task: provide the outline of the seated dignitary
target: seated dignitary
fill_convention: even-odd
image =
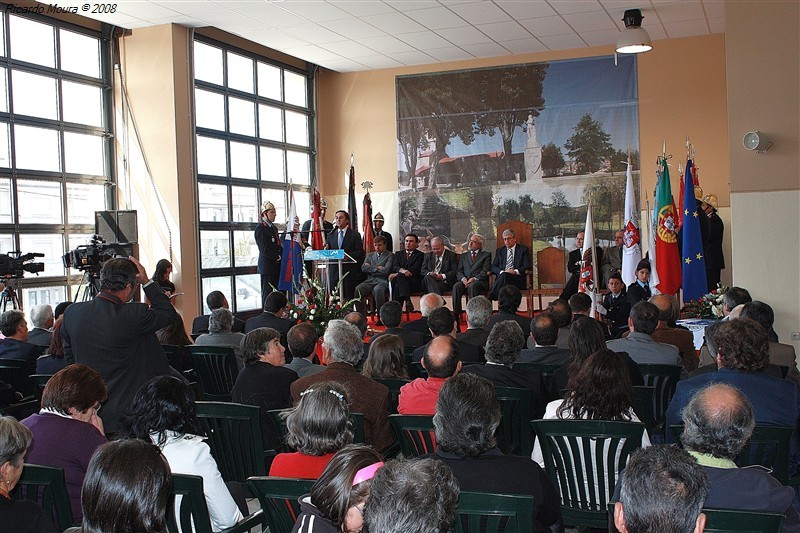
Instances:
[[[47,304],[33,306],[30,311],[30,317],[33,328],[29,333],[27,342],[45,348],[49,346],[53,335],[52,329],[55,321],[52,307]]]
[[[119,436],[128,439],[138,439],[158,447],[173,474],[197,475],[203,478],[203,490],[213,530],[229,528],[244,517],[221,475],[217,464],[204,437],[198,436],[199,432],[192,393],[187,384],[181,380],[170,376],[162,376],[153,379],[141,388],[120,423]],[[180,499],[175,498],[176,515],[179,515]]]
[[[794,347],[790,345],[780,343],[770,338],[769,347],[769,362],[774,365],[788,367],[787,378],[794,380],[796,382],[800,383],[800,373],[797,368],[796,355]],[[774,313],[770,305],[760,301],[753,301],[744,304],[740,317],[743,318],[751,318],[762,326],[768,333],[773,332],[774,317]]]
[[[264,311],[259,315],[248,319],[245,324],[244,332],[245,334],[258,328],[267,327],[277,330],[280,334],[280,341],[283,346],[287,347],[286,335],[294,323],[288,319],[287,312],[288,300],[285,294],[280,291],[273,291],[266,297],[265,302]]]
[[[6,337],[0,340],[0,358],[5,359],[11,359],[33,362],[45,351],[42,347],[28,342],[29,334],[24,312],[14,309],[3,312],[0,316],[0,332]]]
[[[323,337],[322,352],[322,362],[327,366],[324,371],[301,378],[291,384],[291,393],[294,400],[299,402],[302,392],[322,381],[336,381],[345,385],[349,393],[351,412],[364,413],[364,433],[366,443],[373,445],[376,449],[383,450],[394,442],[388,420],[389,388],[360,374],[355,367],[360,360],[363,352],[361,335],[356,327],[343,320],[330,320]]]
[[[749,400],[753,407],[755,423],[761,425],[790,427],[797,428],[800,417],[800,396],[797,385],[792,381],[767,375],[765,371],[769,360],[767,335],[761,326],[750,319],[745,318],[726,321],[718,326],[714,339],[717,345],[719,371],[700,374],[678,382],[675,393],[666,411],[666,422],[667,426],[681,423],[683,410],[697,390],[712,382],[726,383],[739,389]],[[790,476],[795,472],[800,450],[797,429],[792,438],[790,453]],[[668,431],[667,440],[674,439]]]
[[[104,262],[100,275],[101,292],[91,301],[75,303],[65,310],[61,330],[66,361],[86,364],[99,372],[108,388],[108,399],[100,413],[106,432],[113,434],[119,417],[129,405],[140,387],[154,377],[172,373],[165,354],[155,334],[160,329],[174,323],[177,314],[169,299],[149,277],[141,263],[132,257],[111,259]],[[140,283],[151,304],[128,303],[138,291]]]
[[[511,368],[518,359],[524,342],[524,336],[517,323],[513,321],[503,321],[494,326],[486,343],[486,363],[482,365],[469,365],[464,368],[464,372],[474,373],[487,379],[497,386],[527,389],[531,391],[531,410],[533,418],[539,418],[544,411],[544,407],[550,398],[545,390],[542,376],[539,371],[531,368]]]
[[[294,408],[286,412],[287,444],[296,452],[280,453],[274,458],[268,475],[287,478],[318,479],[337,451],[352,443],[354,435],[350,414],[347,390],[342,384],[335,382],[319,382],[312,387],[306,390]]]
[[[232,332],[233,320],[233,315],[228,309],[220,308],[213,311],[209,319],[209,333],[200,335],[195,341],[195,345],[202,346],[229,347],[233,348],[237,363],[239,369],[243,368],[241,344],[246,336],[242,333]]]
[[[417,249],[418,245],[418,237],[414,234],[407,234],[404,239],[404,249],[395,253],[392,272],[388,278],[392,286],[393,299],[401,304],[405,301],[407,311],[413,311],[414,307],[410,297],[413,292],[422,292],[422,279],[421,270],[425,254]]]
[[[402,339],[396,335],[389,335],[383,334],[369,344],[369,352],[361,373],[363,375],[372,379],[389,379],[408,380],[409,378],[405,363],[404,347]]]
[[[375,309],[380,309],[385,302],[389,287],[388,277],[392,270],[393,266],[394,256],[391,251],[387,250],[386,238],[382,235],[374,238],[373,244],[375,251],[367,255],[361,267],[361,271],[367,275],[367,279],[356,286],[356,297],[360,299],[371,294],[375,300]],[[376,325],[382,325],[379,317]]]
[[[445,247],[442,237],[437,236],[431,239],[431,246],[432,250],[426,254],[424,258],[421,272],[424,289],[426,293],[442,294],[451,290],[456,280],[456,276],[458,267],[458,255]]]
[[[285,361],[284,348],[280,341],[280,334],[272,328],[257,328],[246,335],[242,345],[242,353],[244,368],[239,372],[231,393],[234,402],[257,406],[261,408],[260,419],[266,448],[276,449],[280,447],[280,439],[267,411],[291,407],[293,404],[289,386],[299,378],[294,371],[284,368]]]
[[[371,338],[370,343],[374,343],[381,335],[396,335],[403,341],[403,345],[407,347],[416,347],[424,345],[427,342],[426,335],[418,331],[407,331],[400,327],[402,316],[402,305],[396,300],[391,302],[387,302],[380,308],[379,312],[381,320],[386,328],[383,332],[378,333]]]
[[[533,531],[561,531],[560,496],[542,468],[527,457],[505,455],[497,448],[495,433],[501,419],[501,410],[494,387],[490,382],[479,376],[462,372],[447,381],[440,392],[433,421],[437,446],[436,453],[429,456],[440,459],[452,469],[462,491],[472,491],[509,494],[529,495],[533,497]]]
[[[220,291],[211,291],[206,298],[206,303],[211,312],[217,309],[222,308],[229,309],[229,304],[224,294]],[[193,321],[192,328],[192,335],[197,335],[208,332],[210,313],[196,317]],[[235,317],[231,331],[240,333],[244,332],[245,322]]]
[[[459,256],[456,280],[452,288],[453,308],[456,317],[460,317],[462,311],[461,298],[466,294],[468,301],[476,296],[488,294],[489,288],[489,274],[491,267],[491,253],[483,250],[484,237],[475,233],[470,238],[468,244],[468,251]]]
[[[498,298],[498,313],[491,316],[487,324],[486,329],[491,330],[497,323],[507,320],[512,320],[518,323],[526,339],[530,334],[530,319],[516,314],[522,300],[522,295],[519,289],[513,285],[508,285],[500,290]]]
[[[576,235],[576,249],[571,251],[568,256],[567,265],[567,270],[571,274],[559,298],[567,300],[578,291],[581,270],[584,265],[584,260],[588,260],[590,256],[588,248],[585,252],[583,251],[585,231],[581,230]],[[596,265],[602,265],[603,261],[603,253],[602,249],[595,246],[593,252],[593,257]],[[599,274],[602,267],[598,267]]]
[[[672,295],[654,295],[649,301],[658,308],[658,325],[651,335],[653,339],[658,342],[675,346],[679,351],[679,355],[685,369],[690,372],[698,367],[698,357],[694,345],[694,338],[692,333],[687,329],[679,327],[670,327],[669,325],[675,318],[676,313],[675,306],[676,301]]]
[[[428,374],[428,378],[418,378],[401,387],[399,396],[398,413],[404,415],[434,415],[439,392],[445,381],[450,378],[461,370],[461,364],[457,341],[448,334],[436,337],[425,346],[422,364]]]
[[[621,477],[620,499],[614,506],[614,522],[620,533],[648,533],[661,532],[684,533],[703,533],[706,516],[701,512],[708,493],[709,482],[706,475],[694,459],[685,451],[669,445],[659,445],[640,450],[632,454]]]
[[[509,285],[522,289],[527,289],[527,274],[532,268],[530,252],[526,246],[517,243],[515,232],[507,228],[502,235],[504,246],[497,249],[492,263],[491,270],[496,277],[493,284],[489,298],[497,301],[500,297],[500,290]]]
[[[623,333],[628,331],[628,319],[630,314],[631,306],[630,302],[627,297],[624,284],[619,273],[612,273],[607,281],[609,293],[603,296],[602,303],[597,306],[598,313],[605,318],[611,337],[616,338],[620,337]]]
[[[287,335],[288,348],[292,356],[292,360],[284,367],[296,372],[300,378],[301,377],[323,371],[325,367],[321,365],[314,363],[315,353],[318,339],[318,335],[314,326],[306,321],[292,326]]]
[[[367,531],[387,533],[441,533],[453,531],[459,494],[459,485],[451,469],[438,460],[430,458],[418,459],[407,460],[391,460],[378,469],[371,483],[370,494],[364,510]]]
[[[442,335],[452,336],[455,340],[456,334],[456,322],[453,313],[444,306],[432,312],[428,321],[429,331],[433,338]],[[465,363],[483,363],[485,360],[483,347],[457,340],[455,341],[459,348],[460,360]],[[413,351],[412,358],[412,362],[421,362],[423,355],[426,346],[422,346]]]
[[[624,250],[624,230],[619,230],[615,232],[614,239],[615,245],[610,247],[605,250],[599,269],[603,282],[603,287],[608,287],[608,283],[613,274],[620,274],[622,267],[622,257]]]
[[[556,346],[558,331],[557,323],[551,313],[543,312],[534,317],[530,324],[530,337],[533,341],[535,347],[528,349],[523,349],[517,362],[526,362],[563,365],[570,359],[570,351],[567,349],[561,349]]]
[[[777,512],[785,515],[782,532],[800,532],[800,517],[794,504],[794,492],[791,487],[785,486],[769,474],[765,468],[757,467],[738,468],[734,461],[749,440],[755,425],[752,406],[748,399],[736,388],[722,383],[712,383],[699,390],[692,398],[683,410],[684,431],[681,440],[685,449],[694,457],[703,468],[711,483],[704,507],[766,512]]]
[[[470,299],[466,306],[467,326],[467,330],[463,332],[457,333],[456,338],[461,342],[483,347],[488,339],[489,332],[486,328],[492,313],[492,302],[487,298],[480,295]]]
[[[612,340],[607,343],[608,348],[616,352],[627,352],[637,364],[648,364],[681,365],[678,348],[672,345],[656,342],[652,336],[658,324],[659,309],[654,305],[646,301],[642,301],[633,306],[629,320],[630,332],[626,338]]]
[[[429,293],[422,296],[420,300],[420,304],[421,318],[408,322],[403,325],[403,331],[411,331],[418,332],[426,336],[430,336],[428,321],[428,316],[435,310],[444,306],[445,301],[439,294]]]

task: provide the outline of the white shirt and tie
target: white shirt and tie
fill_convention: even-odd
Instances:
[[[514,256],[516,244],[511,248],[507,248],[507,256],[505,270],[513,270],[515,275],[519,275],[519,272],[514,267]]]

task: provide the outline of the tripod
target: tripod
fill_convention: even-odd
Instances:
[[[98,280],[99,275],[94,268],[85,271],[80,286],[76,292],[74,302],[83,301],[83,302],[93,300],[99,291],[98,288],[99,281]],[[83,295],[81,299],[81,291]]]
[[[4,280],[5,287],[0,296],[0,307],[4,313],[10,303],[11,305],[11,309],[15,310],[20,308],[19,296],[17,295],[12,279]]]

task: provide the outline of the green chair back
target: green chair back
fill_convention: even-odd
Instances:
[[[400,388],[410,382],[408,380],[398,379],[384,379],[372,378],[377,382],[389,387],[389,414],[397,414],[397,412],[399,402]]]
[[[398,414],[389,416],[389,421],[400,443],[402,454],[407,458],[415,457],[435,452],[436,447],[436,443],[432,416],[416,415],[401,415]]]
[[[291,531],[300,513],[299,498],[310,492],[315,480],[262,477],[250,477],[248,481],[251,491],[259,500],[261,508],[264,512],[262,517],[264,531],[268,527],[270,532],[287,532]]]
[[[708,533],[780,533],[785,516],[779,513],[713,509],[702,509],[706,516],[706,525],[704,531]]]
[[[288,431],[286,423],[286,418],[281,413],[288,413],[292,409],[275,409],[266,411],[279,436],[281,441],[281,447],[280,452],[289,453],[296,451],[288,445],[287,441]],[[353,443],[364,443],[364,415],[361,413],[350,413],[350,417],[353,427],[354,438]]]
[[[52,376],[52,374],[33,374],[29,376],[29,380],[34,384],[35,390],[35,394],[36,398],[40,403],[42,396],[43,390],[46,384]]]
[[[23,399],[28,399],[35,396],[35,385],[28,377],[35,373],[36,366],[35,361],[28,361],[12,359],[4,359],[0,358],[0,380],[12,386],[15,391],[23,395]]]
[[[40,404],[39,400],[31,397],[30,399],[24,400],[0,409],[0,413],[4,416],[11,416],[19,421],[24,419],[31,415],[39,412]]]
[[[655,421],[655,428],[659,428],[663,432],[666,416],[665,418],[667,408],[673,396],[682,371],[683,367],[679,365],[671,365],[639,364],[638,366],[643,376],[645,385],[655,387],[655,392],[653,404],[653,418]]]
[[[634,410],[641,422],[644,423],[649,432],[656,432],[655,407],[654,409],[655,401],[656,388],[652,386],[632,386],[632,398]]]
[[[633,422],[623,422],[575,420],[536,420],[531,423],[540,443],[548,476],[561,493],[563,523],[573,526],[585,526],[599,528],[608,528],[607,506],[613,495],[619,474],[624,469],[630,455],[641,447],[644,424]]]
[[[555,378],[555,372],[564,365],[560,364],[539,363],[533,362],[518,362],[513,364],[513,368],[528,368],[537,370],[541,373],[545,386],[544,390],[553,393],[558,393]]]
[[[530,422],[532,418],[531,390],[525,389],[496,386],[497,397],[501,407],[501,420],[496,433],[498,447],[506,454],[530,456],[533,448],[533,437]]]
[[[532,531],[532,520],[533,498],[527,495],[510,495],[461,491],[459,498],[455,528],[457,533],[528,533]]]
[[[420,361],[410,363],[409,369],[410,373],[414,378],[418,378],[427,379],[429,373],[425,370]]]
[[[21,476],[12,495],[16,499],[24,499],[36,501],[50,514],[55,524],[61,532],[74,525],[73,517],[65,482],[64,471],[60,468],[29,464],[25,463]]]
[[[203,398],[208,401],[231,401],[231,391],[238,375],[238,371],[233,348],[229,347],[187,346],[187,348],[192,355],[196,372],[204,393]]]
[[[175,513],[176,505],[172,504],[168,506],[167,515],[167,528],[169,533],[187,532],[192,531],[196,533],[213,533],[209,512],[203,489],[203,480],[201,476],[178,474],[172,474],[173,496],[176,501],[180,497],[178,516]],[[222,533],[240,533],[245,532],[262,524],[263,510],[258,510],[250,516],[246,517],[233,526],[222,530]]]

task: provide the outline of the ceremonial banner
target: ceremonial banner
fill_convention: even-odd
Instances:
[[[312,196],[313,208],[311,217],[312,221],[311,228],[311,233],[308,240],[313,250],[320,250],[324,248],[325,242],[323,235],[323,226],[320,203],[321,197],[316,187],[312,187]]]
[[[685,302],[697,300],[708,292],[705,264],[699,217],[706,216],[697,205],[694,192],[695,181],[694,177],[695,173],[693,161],[688,159],[683,182],[683,223],[681,235],[682,239],[681,253],[682,257],[682,274],[683,298]]]
[[[680,256],[675,228],[676,214],[671,189],[668,165],[665,157],[659,157],[659,175],[655,195],[655,200],[653,217],[654,221],[655,259],[654,264],[657,271],[658,281],[657,290],[663,294],[675,294],[681,288],[681,279]]]
[[[590,317],[595,317],[596,313],[595,304],[597,288],[595,282],[597,279],[597,271],[596,258],[594,257],[595,243],[592,214],[592,206],[591,201],[588,206],[584,231],[585,232],[582,251],[582,259],[578,291],[588,293],[592,299],[592,304],[590,312]]]
[[[640,237],[640,231],[638,219],[638,203],[636,200],[631,170],[632,165],[629,157],[628,159],[626,177],[625,207],[624,218],[624,246],[623,250],[621,274],[624,284],[627,286],[636,281],[636,268],[642,257]]]
[[[363,247],[366,254],[368,254],[373,251],[373,246],[374,234],[372,222],[372,205],[370,193],[368,191],[363,198],[363,214],[364,218],[362,231]]]
[[[284,234],[283,249],[281,260],[281,271],[277,290],[288,291],[293,295],[295,286],[300,287],[302,279],[302,255],[300,241],[300,227],[297,218],[297,212],[292,189],[290,189],[290,202],[286,230]]]
[[[355,192],[355,171],[353,163],[353,158],[351,155],[351,164],[349,172],[348,185],[348,211],[350,219],[350,226],[354,231],[358,231],[358,219],[357,206]]]

